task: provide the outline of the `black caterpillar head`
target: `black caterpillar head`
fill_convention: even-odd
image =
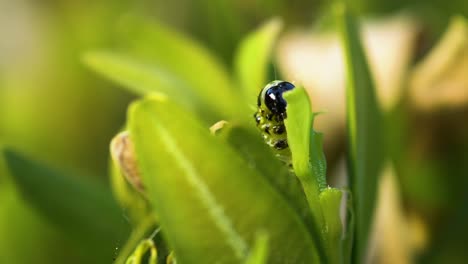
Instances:
[[[271,116],[276,118],[282,120],[286,118],[286,109],[287,103],[283,97],[283,93],[286,91],[292,90],[295,86],[291,83],[284,81],[274,81],[271,82],[263,88],[258,97],[257,103],[259,108],[263,108],[266,112],[270,112]]]

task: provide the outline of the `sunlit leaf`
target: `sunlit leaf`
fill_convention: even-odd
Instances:
[[[288,143],[291,150],[293,167],[296,175],[300,180],[308,202],[310,210],[313,216],[317,232],[322,234],[325,226],[325,220],[322,211],[319,198],[320,190],[324,187],[326,167],[324,163],[323,155],[318,155],[323,149],[315,149],[314,145],[321,148],[320,137],[314,137],[312,127],[314,115],[312,112],[309,98],[303,87],[297,86],[292,90],[284,93],[283,97],[288,102],[287,109],[288,116],[285,120],[285,125],[287,133]],[[311,156],[311,149],[315,153]]]
[[[301,219],[282,197],[258,172],[254,170],[232,149],[220,139],[209,133],[193,115],[167,100],[146,99],[132,105],[129,112],[130,134],[133,140],[144,183],[148,191],[148,196],[161,222],[162,231],[174,250],[178,261],[185,263],[215,262],[226,263],[237,263],[244,260],[255,239],[255,233],[261,230],[268,234],[270,243],[269,263],[302,262],[318,262],[317,249]]]
[[[315,161],[310,160],[312,124],[314,116],[311,110],[309,99],[303,87],[297,87],[291,91],[287,92],[283,95],[288,104],[287,109],[288,117],[285,121],[286,130],[288,134],[288,144],[291,150],[293,167],[297,176],[301,181],[308,199],[317,199],[316,203],[309,200],[309,206],[319,206],[318,197],[321,187],[319,183],[325,181],[319,178],[324,177],[322,168],[315,168],[311,166]],[[318,224],[322,223],[321,216],[315,219],[319,220]],[[313,214],[321,211],[319,210],[313,210]]]
[[[320,194],[320,201],[324,217],[327,227],[327,233],[326,246],[329,258],[330,263],[341,263],[344,259],[342,249],[342,225],[340,215],[340,210],[342,194],[341,190],[334,188],[325,188]]]

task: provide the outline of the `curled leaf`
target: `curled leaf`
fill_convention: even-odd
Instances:
[[[125,131],[116,135],[112,140],[110,146],[110,150],[113,160],[121,170],[123,174],[130,183],[139,191],[143,193],[144,191],[144,187],[141,181],[141,177],[139,169],[136,161],[133,143],[132,142],[127,131]]]

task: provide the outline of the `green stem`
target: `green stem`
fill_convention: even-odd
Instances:
[[[129,238],[120,252],[117,258],[114,263],[117,264],[125,264],[127,259],[132,253],[141,241],[143,239],[144,239],[148,232],[150,230],[156,226],[156,221],[154,217],[150,215],[140,222],[137,226],[132,232]]]

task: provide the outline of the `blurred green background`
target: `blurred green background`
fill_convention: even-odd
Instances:
[[[0,0],[0,146],[7,146],[60,170],[72,172],[69,177],[85,178],[87,182],[109,192],[108,176],[109,142],[125,122],[125,112],[128,104],[135,96],[102,78],[86,68],[82,61],[83,53],[90,50],[120,47],[122,38],[132,38],[132,34],[122,35],[121,27],[128,15],[147,17],[161,22],[199,42],[219,57],[228,69],[232,69],[234,52],[243,36],[271,17],[281,17],[285,22],[287,31],[299,28],[307,30],[319,24],[328,27],[329,1],[270,0],[246,1],[199,0],[147,1],[113,0],[91,1],[52,0],[46,1],[18,0]],[[408,101],[404,96],[388,114],[390,130],[394,131],[391,144],[405,210],[417,216],[423,223],[423,246],[416,260],[422,263],[460,263],[466,255],[468,240],[468,191],[468,103],[422,111]],[[0,263],[111,263],[128,235],[129,224],[123,211],[115,221],[120,233],[98,240],[96,235],[71,235],[72,231],[54,222],[34,208],[22,192],[18,191],[2,160],[0,160]],[[424,57],[446,30],[452,15],[468,15],[468,2],[463,0],[444,1],[440,0],[392,1],[349,0],[354,11],[365,17],[385,17],[402,11],[409,12],[421,22],[421,33],[416,45],[414,64]],[[332,171],[338,166],[340,153],[344,151],[342,144],[329,144],[327,157]],[[340,132],[333,142],[343,142]],[[146,43],[158,51],[157,43]],[[34,188],[41,189],[39,180]]]

